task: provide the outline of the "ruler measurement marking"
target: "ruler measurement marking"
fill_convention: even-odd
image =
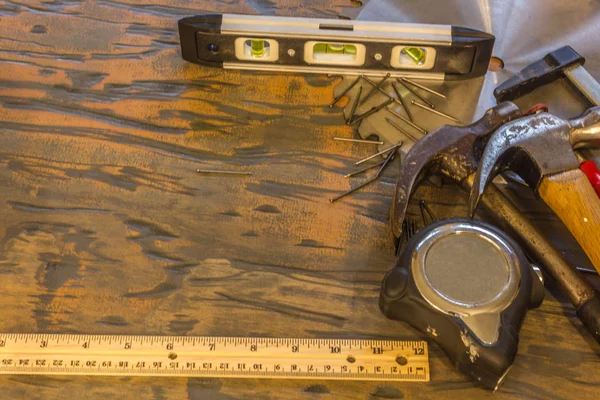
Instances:
[[[400,342],[388,340],[322,339],[206,337],[175,337],[100,335],[15,334],[0,334],[0,374],[14,373],[116,375],[166,376],[170,375],[250,377],[255,376],[271,378],[307,378],[429,381],[429,375],[427,346],[425,342]],[[395,363],[396,356],[405,348],[412,351],[402,353],[409,363],[402,367]],[[350,354],[357,360],[352,364],[346,360]],[[239,350],[237,344],[244,344]],[[424,349],[419,352],[413,349]]]

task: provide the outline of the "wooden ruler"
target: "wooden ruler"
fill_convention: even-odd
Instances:
[[[427,342],[422,341],[391,341],[336,339],[309,339],[226,337],[191,337],[100,335],[40,334],[0,334],[0,374],[82,375],[170,376],[261,378],[415,381],[428,382],[430,377]]]

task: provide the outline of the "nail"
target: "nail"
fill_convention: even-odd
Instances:
[[[401,141],[395,145],[385,149],[379,152],[359,161],[355,163],[355,165],[359,165],[376,157],[384,154],[390,151],[392,151],[402,146],[403,142]]]
[[[461,123],[458,119],[454,117],[439,111],[430,108],[413,100],[411,103],[414,105],[419,107],[430,112],[446,118],[460,124]]]
[[[386,121],[400,132],[406,136],[410,139],[415,143],[419,140],[407,132],[398,125],[392,120],[391,119],[386,117]]]
[[[435,222],[437,219],[430,209],[425,200],[420,200],[419,205],[424,226],[428,225],[427,221],[426,214],[427,213],[432,222]]]
[[[401,103],[403,108],[407,114],[409,120],[412,121],[414,120],[410,111],[406,105],[398,88],[395,84],[396,83],[392,82],[392,86],[398,98]]]
[[[382,161],[380,162],[366,167],[356,171],[344,175],[344,178],[348,178],[359,174],[367,171],[374,168],[379,166],[383,164],[386,161]]]
[[[197,169],[197,173],[221,174],[238,175],[253,175],[253,173],[248,171],[236,171],[218,170],[198,169]]]
[[[359,76],[355,81],[342,92],[338,97],[334,98],[333,102],[328,106],[331,108],[345,95],[359,82],[360,78]]]
[[[405,84],[400,80],[397,80],[398,84],[399,83],[410,92],[430,107],[430,108],[435,109],[435,105],[433,103],[426,99],[418,93]]]
[[[390,77],[390,73],[387,73],[385,77],[374,86],[372,88],[367,94],[364,98],[360,104],[361,105],[365,103],[378,89],[382,89],[382,87],[386,80]]]
[[[400,79],[404,82],[412,85],[429,93],[439,97],[443,99],[447,99],[448,98],[444,95],[425,86],[417,83],[407,78],[401,77]]]
[[[352,121],[351,120],[350,125],[352,125],[371,115],[372,115],[380,110],[393,102],[393,101],[394,100],[390,99],[385,102],[377,106],[362,114]]]
[[[361,84],[358,91],[357,96],[351,108],[351,110],[348,119],[346,120],[346,124],[349,125],[351,124],[353,118],[360,100],[361,95],[363,89]]]
[[[381,174],[385,169],[391,160],[392,161],[394,158],[396,153],[397,147],[395,147],[382,164],[380,168],[374,176],[365,182],[335,197],[330,199],[331,204],[332,203],[358,190],[359,189],[364,187],[378,179]]]
[[[382,145],[385,143],[381,141],[362,140],[358,139],[345,138],[335,137],[333,139],[338,141],[342,141],[358,143],[371,144]]]
[[[385,109],[412,127],[424,134],[424,135],[428,133],[426,130],[417,125],[398,113],[389,108]]]
[[[390,94],[380,87],[377,86],[377,83],[376,83],[369,78],[363,75],[361,75],[361,78],[365,80],[368,83],[375,87],[383,94],[390,99],[393,99],[397,104],[402,105],[402,103],[400,100],[396,99]]]

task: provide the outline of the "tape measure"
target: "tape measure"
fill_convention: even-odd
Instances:
[[[44,334],[0,334],[0,374],[76,375],[149,376],[183,376],[206,377],[361,380],[413,381],[427,382],[430,378],[427,343],[423,341],[379,341],[375,340],[208,337]]]

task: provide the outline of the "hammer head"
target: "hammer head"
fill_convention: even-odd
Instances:
[[[537,88],[557,80],[565,75],[565,71],[577,65],[583,66],[586,60],[569,46],[565,46],[548,54],[542,59],[528,66],[496,88],[494,92],[494,96],[498,102],[507,101],[512,101],[521,97]]]
[[[544,176],[579,168],[579,163],[572,147],[572,133],[580,131],[587,125],[586,121],[598,120],[600,108],[590,110],[577,120],[567,121],[547,113],[537,114],[514,121],[504,125],[491,136],[483,153],[473,185],[469,202],[469,212],[472,217],[476,210],[477,205],[486,187],[497,174],[509,169],[517,173],[532,187],[536,189]]]
[[[416,143],[406,155],[402,163],[394,195],[391,217],[392,232],[398,238],[402,233],[402,224],[405,219],[409,201],[415,188],[426,175],[440,172],[460,182],[476,171],[479,159],[485,147],[487,137],[503,124],[522,115],[519,110],[513,103],[505,102],[487,111],[483,117],[472,125],[463,127],[451,126],[445,126],[428,134]]]

